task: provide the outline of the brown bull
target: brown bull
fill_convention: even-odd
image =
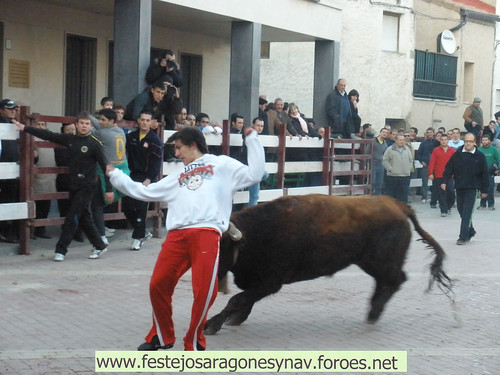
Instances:
[[[255,302],[280,290],[281,285],[330,275],[353,264],[357,265],[376,280],[376,285],[367,319],[373,324],[380,316],[386,303],[407,278],[402,269],[410,243],[411,235],[410,219],[422,239],[436,254],[430,267],[431,277],[429,289],[435,280],[443,290],[451,290],[451,281],[442,269],[445,252],[433,237],[421,228],[412,209],[387,196],[335,197],[323,195],[286,196],[233,214],[231,221],[241,230],[243,237],[240,241],[234,241],[226,233],[221,240],[220,260],[218,277],[221,281],[230,270],[234,275],[234,283],[244,291],[232,297],[222,311],[207,321],[205,328],[205,334],[216,334],[224,324],[239,325],[247,319]]]

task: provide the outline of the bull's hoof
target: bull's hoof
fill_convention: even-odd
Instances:
[[[221,329],[222,325],[222,324],[218,322],[217,316],[214,316],[206,322],[203,333],[206,335],[214,335]]]

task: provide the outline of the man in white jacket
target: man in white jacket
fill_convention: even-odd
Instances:
[[[207,347],[203,331],[208,312],[217,295],[217,277],[220,235],[228,229],[232,205],[232,199],[236,191],[254,184],[260,181],[265,171],[265,158],[264,151],[255,131],[245,127],[246,143],[248,150],[248,166],[225,155],[216,156],[208,153],[204,136],[198,128],[183,128],[167,140],[175,144],[175,156],[183,161],[184,167],[160,180],[147,186],[133,181],[119,170],[108,166],[108,174],[113,185],[122,192],[137,199],[147,201],[168,202],[168,211],[166,221],[167,236],[157,260],[150,283],[150,294],[153,310],[153,326],[146,338],[146,342],[139,346],[138,350],[154,350],[171,348],[175,341],[174,325],[172,319],[172,295],[179,279],[191,266],[193,292],[194,298],[190,326],[184,338],[184,350],[203,350]]]

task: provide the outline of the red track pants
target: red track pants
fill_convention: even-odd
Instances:
[[[191,320],[189,328],[184,339],[185,350],[196,350],[198,344],[206,349],[206,342],[203,331],[209,309],[217,297],[217,276],[219,256],[220,233],[216,230],[211,228],[193,228],[191,229],[173,230],[168,233],[154,268],[150,284],[150,297],[153,309],[153,326],[145,340],[150,343],[154,335],[158,335],[161,346],[174,344],[175,340],[174,326],[172,318],[172,296],[176,285],[181,276],[192,267],[192,286],[194,299],[191,314]]]

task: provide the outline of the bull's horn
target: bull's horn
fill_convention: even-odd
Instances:
[[[237,241],[241,240],[242,236],[242,234],[240,230],[231,222],[229,222],[229,225],[227,231],[232,240]]]

